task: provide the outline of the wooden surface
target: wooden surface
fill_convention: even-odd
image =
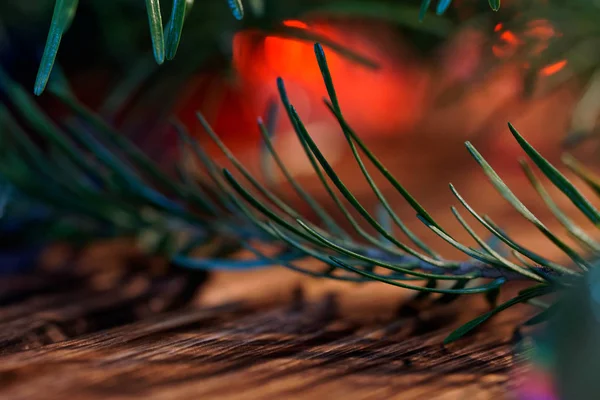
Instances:
[[[194,298],[188,295],[203,276],[173,272],[167,275],[150,275],[145,263],[132,267],[105,268],[109,259],[93,253],[87,257],[95,267],[78,271],[77,277],[58,270],[23,278],[1,278],[0,283],[0,399],[152,399],[269,399],[273,398],[294,399],[331,398],[362,399],[504,399],[516,372],[525,367],[516,362],[510,338],[515,324],[523,319],[526,308],[503,314],[473,336],[447,347],[440,345],[446,334],[462,321],[486,309],[481,297],[463,298],[450,305],[434,304],[432,299],[419,302],[409,299],[411,295],[398,289],[377,284],[358,286],[308,279],[282,269],[216,275],[200,288]]]

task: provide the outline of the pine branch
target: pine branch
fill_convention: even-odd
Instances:
[[[500,194],[522,215],[572,260],[573,265],[558,264],[516,242],[491,220],[475,211],[452,184],[450,189],[466,211],[515,257],[510,259],[489,242],[480,237],[456,208],[451,208],[454,216],[479,247],[473,247],[457,240],[398,182],[349,125],[339,104],[323,48],[316,44],[315,52],[329,97],[325,104],[339,124],[355,160],[378,202],[376,210],[368,210],[348,188],[316,144],[286,92],[284,80],[278,80],[281,103],[320,182],[349,223],[354,232],[346,232],[291,176],[270,142],[270,131],[259,121],[265,144],[264,157],[271,157],[301,199],[307,203],[320,219],[312,223],[298,210],[252,176],[227,148],[200,114],[199,123],[232,163],[231,171],[218,166],[178,122],[173,123],[180,136],[180,147],[198,159],[210,179],[210,185],[194,180],[181,166],[175,179],[163,171],[144,153],[95,114],[77,101],[62,79],[49,80],[48,90],[71,110],[71,115],[57,124],[50,120],[23,88],[0,69],[0,88],[18,119],[0,107],[0,127],[7,132],[5,149],[0,155],[0,174],[14,189],[17,195],[46,208],[55,221],[57,215],[69,217],[72,225],[59,224],[48,229],[50,239],[77,228],[88,237],[134,235],[155,237],[150,251],[170,257],[174,264],[191,269],[241,269],[280,265],[311,276],[355,282],[376,281],[425,293],[442,293],[452,298],[465,294],[486,293],[491,302],[506,282],[519,280],[531,283],[530,288],[450,335],[448,341],[457,339],[505,308],[563,290],[581,282],[592,267],[589,257],[597,255],[600,245],[559,209],[527,163],[522,164],[529,179],[545,203],[569,233],[589,250],[589,254],[581,254],[569,246],[532,214],[470,143],[466,143],[467,149]],[[468,257],[467,261],[444,259],[408,228],[395,212],[366,167],[366,160],[391,184],[427,227]],[[544,176],[567,196],[584,215],[598,227],[600,212],[563,174],[540,155],[513,126],[508,125],[513,137]],[[160,28],[158,2],[148,1],[155,53],[158,59],[170,59],[175,55],[190,2],[176,2],[164,32]],[[57,2],[49,43],[54,43],[45,57],[36,88],[46,87],[60,39],[70,24],[77,3]],[[193,250],[220,237],[227,237],[256,256],[254,260],[232,262],[227,256],[199,259],[189,256]],[[565,163],[596,191],[600,193],[600,180],[568,157]],[[300,266],[297,262],[305,257],[320,261],[321,269],[317,271]],[[395,224],[409,239],[405,242],[396,237],[391,228]],[[450,289],[437,287],[443,280],[456,282]],[[267,254],[262,245],[275,247],[276,255]],[[437,10],[444,11],[451,2],[440,1]],[[378,236],[370,234],[365,226],[375,230]],[[235,9],[242,3],[230,2]]]
[[[314,276],[359,282],[372,280],[419,291],[455,295],[494,292],[509,280],[531,281],[537,289],[504,305],[468,326],[472,328],[503,308],[568,287],[580,280],[589,266],[587,258],[564,244],[525,208],[473,146],[467,143],[467,148],[499,191],[527,220],[535,225],[572,259],[581,272],[545,259],[542,255],[527,249],[502,232],[492,221],[478,214],[451,185],[452,191],[467,211],[493,235],[515,252],[516,262],[507,259],[474,232],[457,210],[453,209],[454,215],[481,248],[473,248],[454,239],[389,172],[349,126],[339,105],[323,49],[316,44],[315,51],[329,95],[328,107],[339,123],[356,160],[382,208],[394,224],[407,230],[365,168],[361,152],[405,199],[418,215],[422,222],[443,239],[470,257],[469,261],[445,260],[410,231],[411,244],[402,242],[357,199],[338,176],[313,140],[286,94],[284,82],[280,81],[281,99],[296,132],[324,185],[362,240],[329,228],[334,218],[321,209],[321,222],[316,224],[304,219],[301,213],[256,180],[224,145],[203,118],[199,118],[209,137],[217,143],[249,185],[244,184],[230,171],[221,169],[178,124],[182,143],[190,148],[209,174],[219,203],[215,203],[184,175],[178,182],[166,175],[135,147],[78,102],[59,81],[50,83],[50,91],[70,108],[78,124],[57,126],[48,120],[23,89],[3,73],[0,88],[35,135],[51,145],[52,152],[45,154],[33,144],[7,113],[3,113],[3,127],[8,130],[15,146],[3,155],[0,173],[20,192],[47,205],[55,212],[95,221],[89,228],[89,235],[99,234],[108,225],[114,235],[141,234],[149,230],[157,232],[162,239],[153,251],[167,251],[175,264],[188,268],[214,269],[225,268],[248,268],[277,264]],[[593,223],[600,219],[600,213],[564,176],[537,153],[511,125],[513,136],[545,176],[566,194]],[[227,260],[191,259],[188,255],[193,248],[218,236],[234,238],[242,246],[256,255],[256,260],[236,263]],[[307,256],[320,261],[324,269],[316,272],[299,266],[295,262]],[[431,285],[422,286],[409,283],[423,281],[456,281],[456,286],[446,289]],[[253,244],[258,240],[279,247],[278,255],[270,256]],[[183,245],[163,245],[171,236],[180,235],[183,230],[190,235]],[[71,179],[65,180],[56,160],[68,161]],[[360,221],[353,218],[339,196],[343,197],[361,216]],[[571,233],[581,238],[586,238],[562,215]],[[363,222],[375,229],[382,237],[371,236],[362,227]],[[53,178],[38,184],[43,169]],[[540,185],[527,166],[528,175],[539,191]],[[288,179],[302,194],[306,194],[288,174]],[[448,339],[453,339],[466,332],[463,328]],[[475,279],[489,279],[489,283],[475,284]],[[385,274],[375,272],[375,266],[388,270]],[[549,205],[553,204],[547,193],[541,192]],[[69,135],[69,126],[78,130]],[[41,164],[29,163],[23,161],[32,159]],[[586,171],[589,183],[595,182]],[[90,162],[87,151],[95,157]]]

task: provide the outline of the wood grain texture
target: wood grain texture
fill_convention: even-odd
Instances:
[[[511,376],[525,366],[516,361],[510,339],[515,325],[524,318],[525,308],[503,314],[474,335],[446,348],[440,344],[452,327],[484,310],[486,306],[480,297],[463,298],[449,305],[439,303],[433,298],[421,301],[410,300],[408,293],[380,285],[343,285],[305,278],[282,269],[234,274],[221,274],[211,278],[191,302],[181,298],[191,280],[200,278],[177,272],[153,275],[144,267],[120,267],[107,279],[107,267],[81,271],[77,274],[53,271],[30,277],[1,279],[0,338],[0,399],[132,399],[142,397],[149,399],[301,399],[324,398],[369,399],[502,399],[510,388]],[[96,254],[90,259],[98,263],[103,259]]]

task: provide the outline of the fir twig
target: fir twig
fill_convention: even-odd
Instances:
[[[314,171],[322,185],[346,218],[357,236],[345,231],[293,178],[271,144],[268,129],[259,121],[265,148],[296,192],[317,214],[320,221],[313,223],[269,186],[260,184],[225,146],[203,117],[199,114],[199,123],[232,163],[235,170],[229,171],[216,164],[180,124],[175,123],[181,139],[181,148],[198,158],[212,182],[210,192],[180,167],[177,181],[162,171],[141,151],[80,103],[56,79],[50,86],[54,95],[69,107],[73,116],[57,125],[33,102],[21,87],[0,70],[0,88],[25,125],[11,118],[5,107],[0,107],[0,122],[15,150],[1,153],[0,173],[17,191],[50,207],[52,211],[90,222],[88,234],[101,236],[108,230],[114,235],[157,233],[159,239],[152,251],[165,252],[177,264],[188,268],[211,269],[242,269],[277,264],[312,276],[358,282],[373,280],[426,293],[442,293],[447,302],[463,294],[485,293],[492,304],[506,281],[520,280],[532,283],[530,288],[454,332],[446,341],[455,340],[508,307],[559,291],[579,280],[592,267],[588,258],[570,247],[528,210],[475,148],[467,142],[467,148],[497,190],[512,206],[570,258],[578,269],[556,263],[514,241],[487,217],[477,213],[451,184],[450,189],[471,216],[512,252],[513,259],[481,238],[456,208],[452,207],[454,216],[479,247],[475,248],[456,240],[393,176],[350,127],[339,104],[322,45],[315,45],[315,52],[328,95],[326,105],[337,120],[362,174],[378,201],[375,215],[347,187],[312,138],[287,93],[283,79],[277,80],[281,102]],[[415,211],[420,220],[441,238],[471,258],[466,261],[446,260],[414,234],[397,215],[367,169],[367,159]],[[174,1],[170,19],[164,31],[158,1],[146,0],[155,57],[158,62],[174,58],[191,1]],[[600,212],[583,194],[525,140],[510,124],[509,130],[531,160],[553,185],[560,189],[596,226],[600,223]],[[61,38],[73,17],[77,3],[58,0],[56,5],[47,47],[36,85],[36,95],[42,92],[48,80]],[[254,260],[238,261],[211,258],[194,259],[189,255],[195,247],[222,236],[230,238],[256,256]],[[557,207],[527,164],[522,163],[525,173],[541,197],[568,232],[593,252],[598,252],[600,246]],[[600,181],[569,157],[565,163],[599,193]],[[319,261],[324,268],[315,272],[295,263],[306,256]],[[320,39],[309,32],[295,32],[284,27],[276,27],[280,35],[296,35],[306,40]],[[190,235],[182,246],[165,245],[183,229]],[[241,18],[243,11],[241,1],[228,1],[235,15]],[[276,255],[268,255],[256,242],[276,247]],[[450,1],[440,0],[435,10],[441,14],[449,7]],[[405,243],[393,233],[392,225],[398,227],[409,240]],[[437,281],[455,281],[451,288],[438,288]],[[50,148],[42,149],[29,138],[34,135]],[[368,64],[368,60],[347,51],[349,56]],[[327,43],[334,50],[344,53],[345,47]],[[421,9],[422,17],[431,2],[424,0]],[[48,178],[38,185],[30,177]],[[500,1],[490,1],[490,6],[497,10]],[[365,226],[376,231],[377,235],[370,234]],[[358,218],[352,215],[352,209],[360,214]]]

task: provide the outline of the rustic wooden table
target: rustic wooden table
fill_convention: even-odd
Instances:
[[[501,315],[474,335],[446,348],[441,343],[445,335],[461,322],[486,308],[480,296],[460,299],[450,305],[431,305],[432,299],[419,302],[410,300],[411,294],[395,288],[377,284],[359,286],[309,279],[283,269],[213,275],[192,299],[189,282],[202,281],[202,276],[179,273],[151,276],[147,267],[125,267],[110,260],[104,252],[88,254],[89,269],[78,269],[76,275],[55,270],[28,277],[0,279],[0,399],[130,399],[142,397],[149,399],[287,399],[332,398],[365,399],[503,399],[511,388],[513,374],[526,367],[516,360],[510,340],[514,325],[528,312],[523,308]]]

